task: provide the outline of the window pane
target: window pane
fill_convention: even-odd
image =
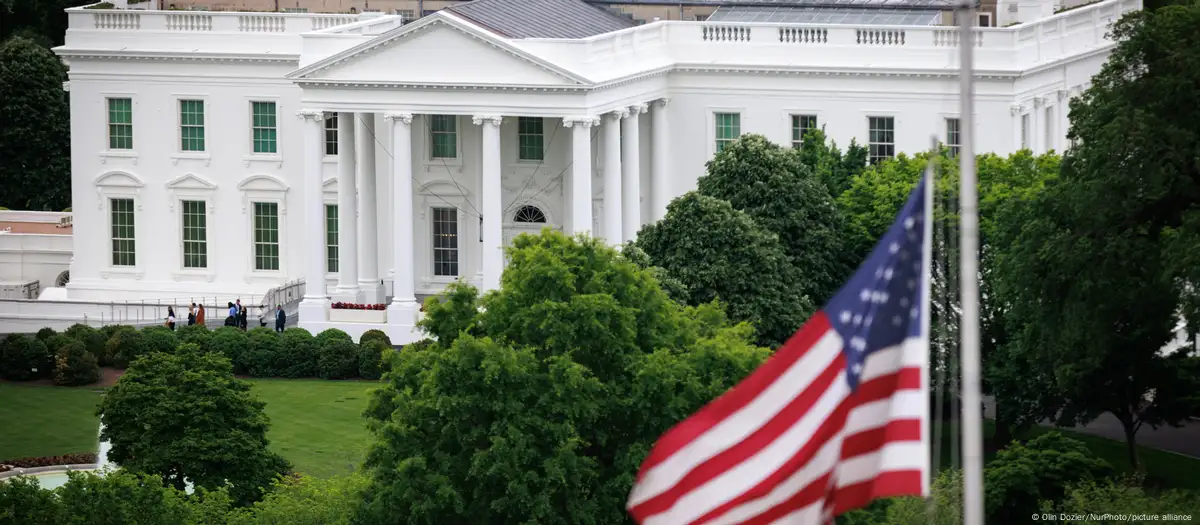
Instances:
[[[339,272],[338,229],[338,205],[326,205],[326,243],[327,273]]]
[[[453,115],[430,115],[431,145],[431,152],[432,158],[438,159],[439,158],[457,158],[457,148],[456,133],[457,117]]]
[[[276,153],[276,106],[274,102],[252,102],[252,119],[253,153]]]
[[[204,102],[199,100],[180,100],[181,141],[181,151],[205,151],[204,106]]]
[[[895,148],[894,139],[894,117],[869,117],[869,136],[868,138],[869,162],[873,164],[894,157]]]
[[[279,270],[278,203],[254,203],[254,234],[255,270]]]
[[[946,138],[946,142],[951,156],[958,156],[960,145],[960,121],[956,118],[948,118],[946,121],[947,127]]]
[[[433,208],[432,213],[432,237],[434,276],[457,276],[459,272],[458,265],[458,253],[457,208]]]
[[[132,103],[131,98],[108,99],[109,149],[133,149]]]
[[[519,160],[526,161],[540,161],[544,160],[544,145],[543,141],[544,133],[544,120],[540,117],[518,117],[518,146]]]
[[[338,117],[337,113],[327,113],[325,119],[325,155],[338,155]]]
[[[794,148],[801,148],[804,137],[811,131],[817,128],[817,117],[814,115],[792,115],[791,119],[792,127],[792,144]]]
[[[740,135],[740,114],[736,113],[717,113],[715,116],[715,125],[716,151],[719,152],[723,150],[726,145],[737,139]]]
[[[206,203],[202,201],[182,201],[183,243],[183,259],[185,268],[207,268],[206,214]]]
[[[134,206],[132,199],[110,199],[112,233],[111,237],[112,253],[112,266],[134,266],[136,262],[135,251]]]

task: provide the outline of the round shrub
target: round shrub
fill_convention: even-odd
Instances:
[[[77,340],[72,340],[59,349],[55,356],[56,364],[54,374],[54,383],[61,386],[76,386],[85,385],[97,382],[100,378],[100,370],[98,362],[94,355],[88,351],[83,343]]]
[[[360,345],[368,343],[370,341],[382,341],[386,346],[391,347],[392,343],[390,339],[385,332],[375,329],[364,332],[359,341]]]
[[[22,381],[35,379],[49,375],[51,362],[50,355],[45,344],[35,338],[17,334],[9,334],[0,344],[0,377],[11,380]]]
[[[141,355],[139,353],[142,347],[142,334],[136,330],[130,329],[128,330],[116,330],[106,344],[105,351],[106,361],[116,368],[125,368],[135,359]]]
[[[246,332],[234,327],[222,327],[214,330],[204,349],[211,352],[219,352],[229,359],[233,365],[234,374],[243,375],[248,373],[245,367],[245,356],[250,350],[250,341]]]
[[[106,340],[106,341],[111,339],[115,333],[122,331],[128,331],[132,330],[136,331],[135,327],[127,325],[107,325],[100,328],[99,330]]]
[[[278,358],[281,353],[281,338],[271,329],[263,327],[258,327],[248,331],[249,347],[247,352],[243,354],[244,367],[252,377],[276,377],[281,375],[276,368]]]
[[[156,352],[174,354],[176,349],[179,345],[179,339],[173,331],[165,327],[159,327],[148,327],[140,331],[142,336],[138,356],[144,356]]]
[[[44,342],[51,337],[59,333],[50,327],[46,327],[39,330],[36,334],[36,339],[40,340]]]
[[[383,369],[382,362],[384,358],[384,354],[392,350],[391,346],[378,339],[368,339],[359,345],[358,364],[358,375],[364,379],[377,380],[381,378]]]
[[[201,325],[184,325],[178,327],[175,333],[180,344],[187,343],[195,344],[203,349],[207,342],[212,336],[212,331]]]
[[[323,331],[315,336],[317,347],[324,347],[328,342],[337,341],[344,341],[353,343],[353,339],[346,333],[338,329],[331,328]]]
[[[355,376],[359,366],[359,346],[350,341],[334,340],[320,347],[318,365],[318,376],[323,379],[343,379]],[[322,334],[329,332],[328,330]]]
[[[317,376],[317,372],[319,356],[318,348],[315,338],[306,329],[294,327],[285,330],[282,334],[278,357],[280,361],[275,365],[281,377],[290,378],[307,378]]]
[[[90,326],[83,324],[74,324],[65,331],[64,334],[83,343],[86,350],[96,357],[97,362],[105,362],[105,346],[108,340],[102,332]]]

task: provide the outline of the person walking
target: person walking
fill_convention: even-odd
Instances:
[[[197,307],[196,324],[203,326],[205,325],[205,308],[201,302]]]
[[[175,330],[176,319],[175,318],[175,314],[172,307],[169,306],[167,313],[167,320],[165,324],[170,330]]]
[[[283,310],[281,305],[277,305],[277,308],[275,314],[275,332],[282,332],[285,330],[286,318],[286,314]]]
[[[196,324],[196,304],[192,303],[189,308],[187,323],[188,326],[192,326]]]

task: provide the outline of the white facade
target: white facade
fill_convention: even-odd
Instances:
[[[792,141],[793,116],[812,116],[839,145],[868,142],[870,122],[892,125],[894,139],[876,150],[913,153],[927,148],[931,134],[947,141],[948,119],[958,118],[956,28],[658,22],[583,39],[510,39],[446,10],[403,26],[395,16],[104,10],[71,9],[66,44],[55,50],[70,63],[75,251],[68,292],[76,300],[151,299],[192,295],[257,295],[292,280],[323,281],[326,287],[307,286],[300,324],[314,330],[336,326],[356,335],[373,325],[341,322],[330,301],[381,303],[393,296],[383,322],[396,343],[409,340],[419,295],[435,293],[459,277],[488,290],[497,286],[504,261],[500,247],[517,234],[547,226],[570,232],[588,231],[614,242],[630,238],[641,225],[660,217],[670,199],[692,189],[718,145],[718,119],[727,133],[735,113],[738,133],[759,133],[783,145]],[[1138,0],[1109,0],[1013,27],[976,29],[976,151],[1006,154],[1024,146],[1039,152],[1066,147],[1066,103],[1084,89],[1107,57],[1106,25],[1141,5]],[[328,205],[337,205],[339,273],[326,272]],[[195,114],[202,105],[204,146],[198,149]],[[185,258],[185,211],[190,218],[191,259]],[[545,223],[518,222],[521,214],[543,214]],[[337,134],[324,120],[338,114]],[[113,242],[116,230],[133,241]]]

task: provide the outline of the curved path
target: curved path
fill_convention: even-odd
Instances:
[[[1144,446],[1198,458],[1200,458],[1200,421],[1194,420],[1188,420],[1180,428],[1165,426],[1154,429],[1145,424],[1138,432],[1136,438],[1138,444]],[[1111,414],[1106,413],[1087,425],[1078,426],[1070,430],[1124,442],[1125,438],[1121,423]]]

